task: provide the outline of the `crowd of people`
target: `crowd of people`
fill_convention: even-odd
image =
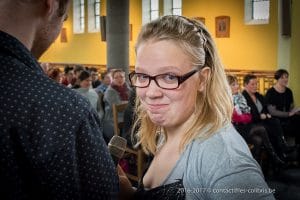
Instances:
[[[294,108],[293,94],[291,90],[287,87],[289,74],[287,70],[280,69],[273,74],[277,82],[273,87],[269,88],[265,96],[257,92],[258,89],[257,78],[254,74],[247,74],[244,78],[244,90],[240,92],[240,87],[236,76],[231,75],[227,75],[227,80],[230,86],[232,92],[234,107],[232,118],[232,122],[235,128],[250,146],[253,157],[261,164],[262,155],[266,150],[270,162],[279,167],[286,166],[287,162],[292,160],[289,155],[298,150],[299,144],[299,134],[297,134],[297,123],[300,123],[300,108]],[[74,68],[67,65],[64,69],[64,73],[58,68],[53,68],[48,62],[47,65],[41,63],[50,78],[78,92],[89,100],[92,106],[97,112],[103,124],[103,135],[107,143],[114,134],[113,127],[113,122],[112,105],[124,102],[128,102],[130,94],[135,91],[125,80],[125,72],[120,69],[113,69],[107,72],[101,73],[101,78],[99,78],[99,73],[97,69],[93,67],[89,68],[79,65],[75,65]],[[122,113],[118,119],[127,122],[127,126],[131,131],[132,121],[132,116],[124,117]],[[124,129],[123,137],[127,138],[129,143],[132,143],[130,135],[132,133]],[[130,111],[128,112],[133,112],[135,99],[129,103]],[[293,138],[293,144],[288,144],[286,138]],[[297,157],[292,158],[298,162]],[[127,119],[131,119],[130,123]]]
[[[255,159],[260,163],[262,156],[262,150],[265,149],[269,156],[271,162],[276,166],[282,167],[286,165],[288,161],[291,161],[290,154],[296,154],[292,160],[298,162],[299,160],[297,153],[299,145],[298,135],[295,129],[291,132],[288,132],[276,114],[276,110],[283,110],[279,105],[286,104],[287,107],[286,112],[284,116],[288,119],[290,113],[294,121],[300,116],[300,112],[296,113],[298,109],[293,107],[293,96],[291,91],[287,86],[287,77],[284,85],[286,89],[279,91],[276,88],[279,81],[272,87],[268,89],[265,97],[256,91],[258,90],[257,77],[252,74],[247,74],[244,78],[244,90],[240,93],[237,77],[230,75],[226,76],[230,85],[233,96],[234,110],[232,118],[232,122],[238,131],[248,143],[253,145],[252,152]],[[285,91],[289,91],[289,102],[284,98],[271,97],[269,93],[275,90],[282,95]],[[285,77],[288,73],[286,70],[280,69],[275,72],[274,78],[277,80]],[[293,139],[293,144],[288,145],[286,138],[288,137]],[[281,72],[279,77],[278,72]],[[289,128],[293,128],[290,125]],[[278,104],[273,103],[274,101]]]
[[[107,142],[111,139],[114,134],[113,125],[113,113],[112,108],[113,104],[119,104],[124,102],[128,102],[130,94],[132,89],[126,81],[125,77],[125,73],[122,69],[114,68],[104,72],[99,77],[99,73],[97,68],[93,67],[85,67],[81,65],[76,65],[72,67],[68,65],[64,67],[64,74],[60,69],[56,67],[52,67],[51,64],[47,63],[47,68],[43,67],[46,63],[41,63],[41,65],[45,70],[45,71],[50,78],[59,83],[76,91],[88,99],[92,106],[97,112],[100,118],[103,125],[103,134],[104,138]],[[122,112],[119,117],[119,121],[123,121],[124,119]],[[125,135],[122,136],[126,137]]]

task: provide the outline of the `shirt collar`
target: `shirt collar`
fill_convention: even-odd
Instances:
[[[0,30],[0,52],[4,52],[7,54],[17,58],[20,62],[24,63],[27,67],[40,72],[43,73],[44,73],[41,67],[36,59],[26,47],[16,38],[11,35]]]

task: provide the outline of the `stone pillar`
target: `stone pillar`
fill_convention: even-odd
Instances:
[[[106,11],[107,14],[106,19],[106,31],[107,53],[107,69],[118,68],[123,69],[128,75],[129,69],[129,0],[107,0],[107,4]]]

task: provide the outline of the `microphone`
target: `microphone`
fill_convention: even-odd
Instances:
[[[108,145],[108,148],[114,162],[115,166],[117,166],[119,161],[123,156],[126,149],[127,144],[127,140],[125,138],[118,136],[114,135],[116,136],[113,136]]]

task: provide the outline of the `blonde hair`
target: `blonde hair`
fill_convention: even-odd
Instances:
[[[226,78],[224,69],[221,63],[214,43],[209,33],[205,27],[201,22],[184,17],[171,15],[173,16],[164,16],[143,26],[138,38],[136,46],[136,51],[143,42],[168,40],[173,42],[179,46],[191,59],[195,66],[201,68],[206,67],[210,67],[210,72],[205,83],[205,88],[203,92],[198,92],[196,102],[193,121],[191,126],[185,133],[180,145],[180,150],[183,150],[193,139],[198,138],[206,139],[215,133],[219,129],[231,121],[231,116],[233,108],[230,88]],[[156,152],[158,145],[159,134],[161,127],[159,127],[152,122],[146,112],[142,107],[139,99],[137,96],[135,109],[137,115],[133,130],[137,131],[136,137],[138,146],[140,144],[145,153],[152,154]],[[203,78],[200,78],[203,82]]]
[[[232,75],[228,74],[230,75],[227,75],[227,80],[229,84],[230,85],[235,82],[238,82],[238,80],[236,76]]]

